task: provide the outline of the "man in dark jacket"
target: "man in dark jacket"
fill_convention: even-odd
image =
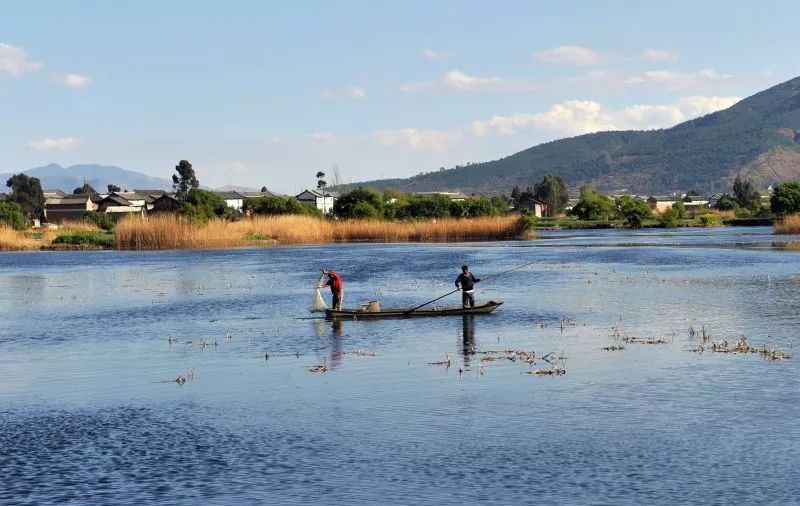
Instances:
[[[469,270],[468,265],[462,265],[462,273],[455,279],[455,287],[462,290],[462,303],[463,307],[473,307],[475,303],[474,294],[474,284],[480,281],[480,279],[475,277]]]
[[[324,273],[329,277],[327,282],[319,286],[318,288],[329,286],[332,294],[332,309],[341,311],[343,291],[343,283],[341,277],[336,272],[331,270]]]

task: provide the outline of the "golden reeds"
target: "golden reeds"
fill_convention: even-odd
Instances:
[[[141,219],[124,219],[116,226],[116,247],[120,249],[145,250],[222,248],[272,244],[304,244],[340,242],[432,242],[511,239],[519,236],[517,219],[513,217],[493,217],[469,219],[445,219],[421,222],[394,222],[374,220],[329,220],[293,215],[255,217],[233,222],[214,220],[206,224],[194,224],[174,215],[164,215]]]
[[[775,233],[780,234],[800,234],[800,214],[793,214],[776,221],[774,225],[774,229]]]

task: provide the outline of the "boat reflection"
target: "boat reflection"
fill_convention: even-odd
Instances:
[[[330,353],[327,367],[333,371],[341,365],[345,353],[343,348],[344,336],[344,322],[341,320],[334,320],[332,321],[314,321],[314,332],[318,338],[328,338],[328,346]]]

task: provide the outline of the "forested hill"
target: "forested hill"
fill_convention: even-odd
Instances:
[[[705,192],[729,191],[736,173],[743,173],[764,187],[777,182],[800,179],[800,76],[745,99],[727,109],[662,130],[601,132],[541,144],[502,159],[423,174],[406,179],[381,180],[351,185],[417,191],[458,190],[470,192],[508,192],[515,184],[525,187],[538,181],[547,173],[560,174],[572,187],[589,183],[603,190],[627,189],[635,193],[650,194],[695,189]]]

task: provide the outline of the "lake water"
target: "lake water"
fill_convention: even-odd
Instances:
[[[800,459],[800,356],[774,362],[758,355],[689,351],[702,343],[688,328],[731,342],[744,333],[753,346],[768,344],[794,356],[800,327],[800,252],[774,247],[771,228],[550,232],[531,242],[411,245],[338,245],[225,251],[171,252],[83,252],[0,254],[0,503],[159,504],[297,504],[590,503],[595,504],[800,503],[800,483],[795,475]],[[467,262],[479,278],[528,262],[535,264],[477,286],[477,299],[506,302],[491,316],[332,322],[307,318],[320,268],[336,268],[345,278],[345,306],[379,298],[383,306],[412,306],[451,290],[460,265]],[[533,365],[472,352],[476,350],[534,350],[539,357]],[[614,344],[615,327],[621,335],[664,339],[666,344],[627,344],[621,352],[601,349]],[[561,376],[531,375],[526,371],[564,368]],[[327,373],[308,372],[316,364],[326,365]],[[188,379],[182,386],[173,381],[180,372]],[[452,366],[429,365],[449,357]]]

